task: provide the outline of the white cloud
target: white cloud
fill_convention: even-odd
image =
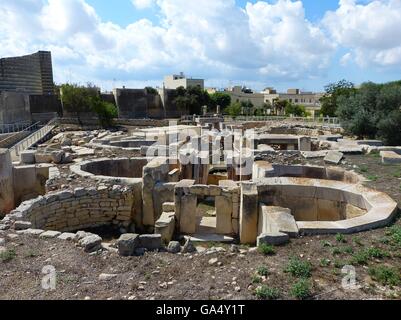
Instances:
[[[149,8],[153,6],[155,1],[153,0],[132,0],[133,5],[138,9],[145,9]]]
[[[354,0],[340,0],[339,7],[335,12],[327,12],[323,20],[323,24],[327,27],[333,38],[339,45],[351,49],[353,58],[356,63],[361,66],[397,67],[401,67],[401,35],[400,31],[401,11],[401,0],[390,0],[372,1],[366,4],[359,4]]]

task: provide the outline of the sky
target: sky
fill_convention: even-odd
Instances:
[[[0,0],[0,57],[4,57],[28,54],[41,50],[51,50],[56,83],[72,82],[83,84],[90,82],[106,90],[123,86],[137,88],[162,85],[163,77],[168,74],[183,72],[189,77],[204,78],[207,86],[223,88],[232,85],[243,85],[259,91],[268,86],[284,91],[288,88],[299,88],[305,91],[323,91],[325,84],[345,79],[358,84],[366,81],[383,82],[401,79],[401,0],[304,0],[300,1],[290,0],[115,0]]]

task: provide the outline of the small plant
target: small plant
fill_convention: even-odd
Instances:
[[[329,266],[331,262],[330,260],[326,258],[322,258],[320,261],[320,265],[321,267],[325,267]]]
[[[257,273],[258,275],[267,277],[269,275],[269,271],[268,267],[264,266],[261,266],[257,268]]]
[[[368,271],[369,275],[371,276],[373,280],[377,281],[383,285],[397,286],[397,285],[401,284],[401,282],[400,271],[394,268],[392,268],[385,266],[379,266],[375,267],[370,267]]]
[[[331,242],[324,240],[326,241],[323,241],[321,242],[323,247],[332,247],[333,245],[332,246]]]
[[[310,262],[306,261],[304,261],[296,257],[292,257],[294,258],[290,258],[290,260],[285,270],[285,272],[291,273],[294,277],[303,278],[307,278],[311,276],[312,268],[312,266]]]
[[[337,269],[342,269],[346,263],[344,261],[340,260],[337,260],[337,258],[334,262],[334,267]]]
[[[291,290],[291,295],[296,298],[302,300],[307,298],[311,296],[311,286],[310,282],[306,279],[300,279],[299,281],[294,284]]]
[[[29,258],[33,258],[39,256],[40,256],[40,254],[33,250],[29,250],[26,254],[25,257]]]
[[[258,284],[262,282],[261,276],[260,278],[258,275],[253,275],[251,279],[251,282],[254,284]]]
[[[347,241],[344,236],[343,234],[337,234],[335,237],[337,242],[342,243],[346,243]]]
[[[336,247],[334,249],[333,247],[332,254],[334,255],[338,255],[342,253],[342,250],[340,248]]]
[[[391,240],[394,244],[399,245],[401,246],[401,226],[392,226],[389,231],[389,235],[391,236]]]
[[[394,172],[393,177],[397,178],[401,178],[401,170],[396,170],[398,171]]]
[[[260,252],[265,255],[274,255],[276,253],[275,248],[271,245],[265,243],[261,243],[258,247],[259,252]]]
[[[369,255],[367,254],[365,250],[363,250],[355,253],[352,258],[351,263],[352,264],[366,265],[367,264],[369,259]]]
[[[343,248],[342,249],[343,252],[348,254],[352,254],[354,253],[354,249],[350,246],[347,246]]]
[[[16,253],[14,249],[9,249],[0,253],[0,260],[3,262],[8,262],[15,258],[16,257]]]
[[[365,165],[361,165],[360,168],[360,172],[364,173],[368,172],[368,167]]]
[[[274,300],[278,299],[281,295],[280,290],[278,289],[269,287],[265,285],[263,285],[255,289],[255,295],[256,295],[258,299],[270,300]]]
[[[360,237],[353,237],[353,242],[359,246],[363,246],[363,245],[362,241]]]
[[[369,257],[374,258],[381,259],[389,256],[389,253],[379,248],[372,248],[374,247],[366,249],[366,253]]]
[[[369,180],[374,182],[378,180],[378,176],[376,175],[369,175],[367,176],[368,180]]]

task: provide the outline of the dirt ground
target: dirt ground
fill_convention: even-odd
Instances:
[[[41,240],[21,235],[9,238],[11,231],[0,231],[0,238],[4,238],[7,251],[0,254],[0,299],[158,299],[208,299],[212,300],[229,299],[294,299],[302,297],[306,299],[401,299],[401,222],[398,218],[392,227],[347,236],[311,236],[294,239],[287,245],[274,248],[274,253],[266,255],[252,248],[240,246],[241,252],[231,252],[230,245],[211,243],[201,244],[208,250],[201,253],[175,254],[150,252],[141,257],[120,257],[117,253],[106,251],[89,255],[73,243],[59,240]],[[359,172],[369,179],[367,186],[387,193],[401,205],[401,165],[382,165],[377,155],[353,155],[346,157],[342,167]],[[310,273],[305,276],[307,285],[294,287],[300,280],[299,272],[286,272],[290,263],[290,259],[295,257],[310,268]],[[48,265],[54,266],[57,273],[55,290],[42,290],[43,268]],[[351,290],[342,289],[342,282],[345,275],[341,272],[344,265],[354,265],[356,273],[356,287]],[[323,165],[322,160],[297,160],[299,162]],[[108,280],[100,280],[100,274],[112,274]],[[213,252],[210,247],[220,247],[219,252]],[[305,265],[294,269],[305,272]],[[268,294],[260,294],[265,288]]]

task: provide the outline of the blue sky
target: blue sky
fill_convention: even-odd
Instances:
[[[358,84],[367,81],[382,82],[400,79],[401,70],[401,35],[398,28],[401,17],[401,0],[304,0],[300,1],[290,0],[253,1],[238,0],[138,0],[0,0],[0,56],[27,54],[39,50],[51,50],[53,55],[55,81],[62,82],[95,83],[108,90],[115,86],[140,87],[149,85],[160,86],[164,75],[182,71],[190,76],[206,78],[206,85],[222,87],[232,84],[241,84],[260,90],[267,86],[273,86],[282,91],[290,87],[296,87],[308,91],[321,91],[326,84],[345,78]]]

